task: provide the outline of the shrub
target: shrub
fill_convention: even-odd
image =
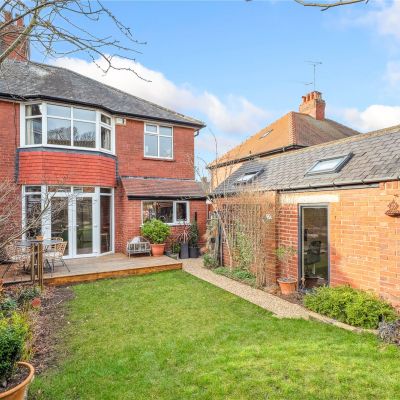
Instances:
[[[16,301],[10,297],[6,296],[0,300],[0,312],[6,314],[9,312],[16,310],[18,306]]]
[[[208,253],[206,253],[203,257],[203,263],[206,268],[213,269],[218,267],[219,265],[217,258]]]
[[[25,347],[25,341],[27,340],[29,331],[27,323],[22,315],[15,312],[9,317],[0,319],[0,383],[5,383],[13,374],[17,361],[21,360]]]
[[[36,286],[27,286],[29,287],[24,287],[19,293],[17,300],[19,306],[23,306],[29,303],[35,298],[40,297],[41,291],[40,293],[40,289]]]
[[[199,238],[199,234],[198,225],[196,221],[193,221],[191,224],[189,231],[189,245],[192,247],[196,247],[198,243]]]
[[[170,227],[166,224],[160,220],[156,219],[152,219],[145,222],[141,229],[142,235],[146,238],[153,244],[163,244],[166,240],[170,234]]]
[[[231,270],[230,268],[224,267],[219,267],[214,270],[214,272],[218,274],[223,275],[232,279],[237,280],[252,286],[256,286],[256,278],[253,274],[246,270],[240,269],[235,269]]]
[[[342,322],[358,327],[373,329],[377,328],[380,321],[393,322],[397,317],[396,312],[392,306],[371,293],[346,286],[334,287],[336,288],[325,287],[317,288],[314,292],[307,294],[304,298],[304,305],[311,310],[335,319]]]

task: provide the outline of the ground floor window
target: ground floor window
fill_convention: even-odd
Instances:
[[[37,224],[32,226],[26,233],[26,237],[34,237],[41,233],[47,238],[61,238],[68,243],[65,256],[74,257],[96,255],[113,251],[113,216],[114,204],[113,189],[90,186],[24,186],[23,191],[23,203],[24,216],[23,223],[27,226],[37,213],[41,214]]]
[[[142,201],[142,221],[145,222],[148,220],[155,218],[159,219],[166,223],[171,224],[190,223],[189,212],[189,203],[186,201],[152,201]]]

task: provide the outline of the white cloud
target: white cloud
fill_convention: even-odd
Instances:
[[[400,1],[394,0],[390,2],[384,1],[379,2],[379,8],[368,13],[367,17],[372,23],[376,25],[380,34],[393,36],[400,40]]]
[[[349,109],[345,109],[342,113],[345,120],[356,129],[363,131],[369,131],[389,127],[395,125],[400,124],[400,106],[371,105],[362,111],[355,108]]]
[[[207,118],[207,122],[214,126],[217,131],[229,134],[253,133],[265,124],[265,120],[270,117],[269,113],[256,106],[242,96],[228,95],[226,101],[207,91],[198,92],[186,84],[176,84],[165,77],[163,73],[148,68],[138,63],[115,57],[112,62],[119,67],[131,68],[141,76],[152,82],[147,82],[134,76],[131,71],[111,70],[105,74],[92,62],[74,58],[64,58],[56,60],[55,64],[72,70],[134,95],[183,113],[187,113],[195,118],[200,113]],[[98,59],[97,63],[102,64]]]

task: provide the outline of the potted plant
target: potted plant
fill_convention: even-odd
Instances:
[[[198,225],[196,221],[193,221],[190,227],[189,234],[189,254],[190,258],[198,258],[199,254],[198,244],[199,234]]]
[[[289,261],[297,251],[291,246],[281,246],[276,249],[276,254],[279,261],[284,265],[284,269],[287,274],[288,272],[288,265]],[[282,295],[287,295],[291,294],[295,292],[297,287],[297,279],[290,276],[282,277],[277,279]]]
[[[11,400],[22,400],[27,398],[27,393],[28,387],[32,380],[34,375],[34,369],[32,365],[28,363],[19,361],[23,355],[25,347],[25,343],[28,338],[29,330],[28,325],[22,315],[16,312],[6,315],[0,316],[0,337],[2,338],[0,342],[0,399]]]
[[[180,258],[179,257],[180,249],[180,244],[176,242],[175,242],[171,244],[171,253],[170,257],[176,259]]]
[[[189,248],[190,230],[190,226],[186,224],[183,224],[181,234],[179,235],[180,247],[180,251],[179,256],[181,259],[185,259],[189,258]]]
[[[167,239],[170,234],[170,227],[166,224],[160,220],[156,219],[152,219],[145,222],[141,229],[142,235],[150,241],[152,254],[154,256],[160,256],[164,255],[165,243]]]

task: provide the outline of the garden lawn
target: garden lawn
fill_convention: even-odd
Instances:
[[[382,344],[371,334],[360,335],[317,322],[300,320],[278,319],[263,309],[181,271],[174,271],[138,277],[101,281],[72,287],[77,297],[69,303],[70,312],[69,323],[60,336],[59,365],[36,378],[31,388],[31,399],[72,400],[94,399],[98,400],[181,399],[302,399],[400,399],[400,352],[395,347]]]

